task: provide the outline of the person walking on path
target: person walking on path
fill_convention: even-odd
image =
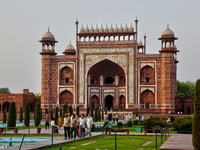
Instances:
[[[105,127],[106,131],[106,135],[108,130],[108,129],[112,129],[113,128],[113,124],[111,120],[110,119],[108,123]]]
[[[119,117],[118,112],[116,115],[116,121],[118,124]]]
[[[76,134],[75,130],[74,132],[76,126],[79,125],[77,123],[77,119],[76,119],[74,114],[73,113],[71,120],[71,138],[73,138],[73,133]]]
[[[67,138],[67,133],[68,135],[68,139],[70,139],[70,127],[71,119],[71,115],[66,113],[65,114],[64,123],[63,127],[64,125],[64,135],[66,140]]]
[[[59,116],[58,120],[58,124],[59,130],[62,126],[62,118],[63,117]]]
[[[86,120],[87,128],[87,134],[91,134],[91,130],[93,122],[93,119],[90,115],[89,113],[88,116]]]
[[[115,121],[116,117],[114,113],[112,118],[113,120],[113,124],[115,124]]]
[[[86,118],[85,120],[84,115],[83,113],[79,120],[80,124],[80,138],[82,138],[82,133],[84,138],[85,138],[85,130]]]
[[[47,113],[44,119],[45,119],[45,127],[47,130],[47,125],[49,130],[49,122],[50,118]]]

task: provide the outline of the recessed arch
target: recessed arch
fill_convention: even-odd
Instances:
[[[60,84],[72,84],[73,82],[73,71],[70,67],[66,66],[64,67],[60,70]]]
[[[140,84],[143,85],[154,85],[155,83],[155,71],[151,66],[147,65],[143,67],[142,67],[140,71]]]
[[[105,98],[105,107],[110,111],[111,108],[113,108],[114,97],[110,95],[107,95]]]
[[[91,106],[89,107],[93,108],[97,107],[98,109],[99,105],[99,97],[97,95],[93,95],[90,99],[90,104]]]
[[[9,106],[10,102],[7,101],[3,103],[3,110],[6,110],[7,113],[9,110]]]
[[[73,95],[70,91],[66,90],[60,93],[60,102],[58,103],[63,104],[65,104],[70,105],[68,104],[73,104]]]
[[[152,91],[148,90],[146,90],[142,92],[141,95],[141,100],[140,100],[143,107],[141,108],[147,108],[147,109],[151,107],[152,104],[154,107],[155,103],[155,95]]]

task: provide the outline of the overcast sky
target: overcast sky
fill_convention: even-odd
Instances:
[[[158,39],[169,23],[169,28],[174,31],[175,35],[178,39],[175,44],[180,52],[178,54],[177,79],[181,81],[190,81],[195,82],[200,76],[200,51],[199,47],[200,35],[200,0],[27,0],[1,0],[0,3],[0,82],[0,88],[4,87],[8,87],[12,93],[21,93],[23,89],[28,88],[32,92],[36,93],[41,92],[41,56],[40,54],[42,46],[38,41],[41,40],[42,36],[47,30],[48,26],[58,42],[56,45],[56,52],[61,55],[70,40],[75,47],[75,24],[76,18],[78,18],[79,24],[79,28],[88,26],[90,28],[92,24],[95,28],[97,23],[99,28],[101,25],[110,27],[111,25],[120,27],[121,23],[125,28],[126,22],[129,27],[131,23],[135,26],[135,19],[137,15],[138,23],[138,41],[141,37],[143,41],[143,36],[146,32],[147,38],[147,53],[159,53],[161,45]]]

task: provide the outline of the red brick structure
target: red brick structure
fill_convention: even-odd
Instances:
[[[177,96],[175,100],[175,111],[176,113],[181,112],[184,114],[190,115],[193,114],[194,108],[193,110],[194,102],[194,96]]]
[[[176,73],[177,69],[176,64],[178,63],[176,55],[178,51],[175,45],[175,40],[177,40],[172,30],[168,27],[163,31],[159,40],[161,40],[161,48],[158,54],[146,54],[146,36],[144,36],[144,46],[141,40],[137,43],[137,25],[138,21],[136,18],[135,23],[135,30],[131,24],[131,27],[119,27],[102,28],[85,28],[82,27],[78,33],[78,21],[76,21],[76,50],[70,43],[66,48],[63,55],[57,55],[55,48],[55,43],[57,43],[53,34],[48,30],[43,36],[41,41],[42,45],[42,49],[41,53],[42,59],[42,76],[41,99],[41,105],[43,109],[47,108],[51,109],[57,106],[60,107],[64,104],[72,105],[74,109],[78,106],[82,109],[86,109],[88,107],[106,107],[109,109],[112,107],[116,107],[121,110],[130,110],[134,112],[145,113],[168,113],[169,109],[173,113],[175,113],[176,79]]]
[[[34,112],[34,109],[36,102],[40,102],[40,99],[35,99],[35,95],[31,92],[29,92],[29,89],[25,89],[24,88],[23,93],[16,93],[4,94],[0,94],[0,111],[2,114],[3,110],[6,110],[8,113],[9,107],[9,103],[13,101],[15,101],[16,109],[17,114],[19,114],[20,110],[20,107],[22,107],[24,112],[25,107],[25,103],[28,102],[30,103],[30,111],[33,112]]]

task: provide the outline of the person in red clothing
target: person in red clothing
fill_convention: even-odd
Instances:
[[[47,130],[47,125],[49,130],[49,122],[50,118],[47,113],[44,119],[45,119],[45,127]]]

